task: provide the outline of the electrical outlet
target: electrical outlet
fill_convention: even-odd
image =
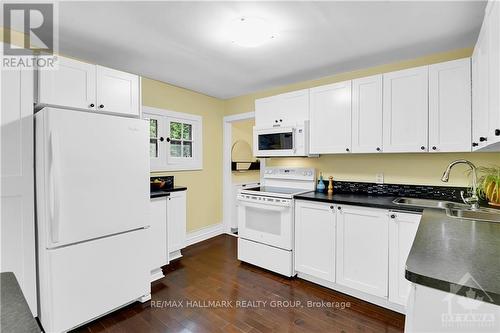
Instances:
[[[375,182],[378,184],[384,184],[384,173],[377,173],[376,176]]]

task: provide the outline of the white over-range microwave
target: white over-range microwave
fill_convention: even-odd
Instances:
[[[282,125],[278,127],[253,127],[253,137],[254,155],[257,157],[273,157],[296,156],[309,156],[308,120],[303,123],[296,125]]]

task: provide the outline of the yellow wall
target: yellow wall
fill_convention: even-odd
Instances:
[[[442,173],[449,162],[458,158],[466,158],[478,165],[500,164],[500,153],[480,153],[436,154],[426,153],[424,154],[376,154],[324,155],[317,158],[280,158],[268,159],[267,166],[301,166],[314,167],[326,177],[332,175],[335,179],[344,180],[366,181],[374,182],[376,173],[384,173],[385,182],[390,183],[422,184],[441,185],[440,178]],[[225,105],[225,115],[230,115],[254,111],[254,103],[255,99],[295,90],[313,87],[391,71],[446,61],[471,56],[472,48],[467,48],[423,57],[416,59],[338,74],[315,80],[306,81],[238,97],[226,100]],[[451,175],[449,185],[463,186],[468,184],[468,179],[464,171],[466,167],[459,166]]]
[[[247,142],[252,150],[253,152],[253,126],[256,124],[254,119],[249,120],[245,120],[234,122],[232,124],[232,144],[239,140]],[[260,176],[259,170],[253,170],[255,171],[235,172],[232,173],[232,183],[235,184],[249,182],[255,182],[259,180]]]
[[[203,170],[195,171],[161,172],[151,174],[156,175],[174,175],[176,185],[188,186],[187,199],[187,232],[193,231],[214,224],[222,222],[222,125],[224,101],[198,93],[161,82],[146,78],[142,78],[142,105],[163,109],[200,115],[203,117]]]

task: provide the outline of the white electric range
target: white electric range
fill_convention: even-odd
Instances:
[[[315,170],[311,168],[265,168],[260,187],[250,188],[241,190],[237,197],[238,207],[238,259],[289,277],[295,275],[293,264],[294,195],[312,191],[315,187]]]

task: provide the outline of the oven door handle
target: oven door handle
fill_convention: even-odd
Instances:
[[[266,210],[281,211],[291,208],[290,204],[266,202],[267,203],[259,203],[238,199],[238,204],[242,206]]]

